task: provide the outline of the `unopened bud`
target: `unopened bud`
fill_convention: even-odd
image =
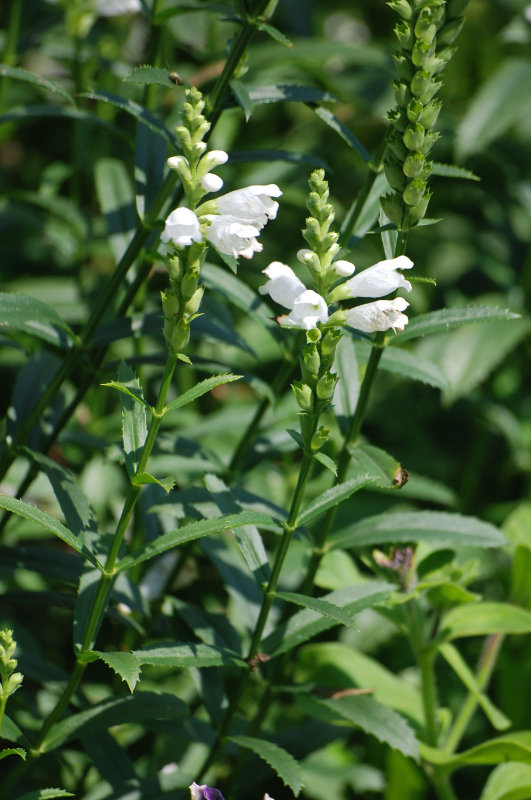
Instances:
[[[409,221],[413,223],[417,222],[425,216],[427,209],[431,197],[431,193],[428,189],[424,194],[421,200],[415,206],[411,206],[409,210]]]
[[[412,98],[408,104],[407,109],[407,114],[408,118],[411,122],[415,123],[419,120],[424,108],[417,98]]]
[[[410,4],[407,0],[391,0],[387,3],[390,8],[400,15],[403,19],[407,20],[411,19],[413,12],[412,8]]]
[[[318,375],[320,367],[320,357],[317,348],[313,343],[303,348],[303,361],[306,368],[311,376],[314,377]]]
[[[412,79],[414,71],[413,67],[409,59],[405,56],[401,54],[394,54],[393,57],[399,78],[402,80],[409,81]]]
[[[397,105],[406,107],[411,97],[411,94],[408,83],[404,81],[394,81],[393,84],[393,88],[395,100]]]
[[[426,184],[424,180],[417,178],[410,181],[403,193],[403,198],[405,203],[410,206],[414,206],[419,203],[423,196],[426,188]]]
[[[333,375],[329,372],[325,372],[317,382],[316,391],[317,397],[321,400],[330,401],[333,396],[337,380],[337,376]]]
[[[440,135],[437,131],[428,131],[426,134],[422,145],[419,149],[425,157],[429,152],[433,145],[438,139]]]
[[[423,143],[425,136],[425,131],[423,127],[420,123],[412,123],[407,127],[403,137],[404,143],[409,150],[419,150]]]
[[[204,287],[198,287],[190,299],[186,302],[185,307],[185,312],[189,315],[195,314],[198,310],[203,296],[204,291]]]
[[[415,151],[408,156],[403,165],[403,173],[409,178],[415,178],[422,174],[424,166],[424,158],[421,152]]]
[[[304,411],[310,412],[313,407],[313,394],[309,385],[298,381],[292,384],[292,389],[299,407]]]
[[[312,452],[317,452],[325,444],[329,437],[329,430],[323,427],[321,427],[313,434],[310,445]]]
[[[384,169],[387,180],[392,189],[399,192],[403,191],[407,183],[407,182],[400,164],[396,162],[393,158],[386,157],[384,160]]]
[[[395,25],[394,31],[400,45],[405,50],[410,50],[414,43],[414,33],[409,23],[403,20]]]
[[[380,203],[386,216],[399,227],[402,221],[403,209],[403,204],[400,198],[397,194],[394,193],[389,195],[385,195],[380,198]]]
[[[431,42],[428,44],[421,40],[418,40],[413,49],[411,58],[413,63],[416,67],[424,67],[433,57],[435,50],[434,44]]]

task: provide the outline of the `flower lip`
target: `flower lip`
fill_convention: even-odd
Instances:
[[[398,270],[413,268],[413,263],[407,256],[403,255],[392,259],[380,261],[351,278],[341,287],[341,298],[371,297],[375,298],[382,297],[400,288],[411,290],[411,284]]]
[[[191,245],[194,242],[198,242],[202,241],[202,235],[199,220],[194,211],[185,207],[179,207],[170,213],[165,222],[165,228],[161,235],[161,241],[165,243],[172,242],[179,248]]]
[[[392,329],[396,332],[403,330],[408,321],[408,317],[402,313],[410,304],[403,298],[398,297],[392,300],[379,300],[361,305],[344,311],[346,325],[361,331],[370,333]]]
[[[295,300],[305,289],[304,285],[289,266],[280,262],[276,261],[270,263],[268,267],[262,271],[269,280],[263,286],[259,287],[260,294],[264,294],[268,293],[275,302],[289,309],[293,309],[293,304]]]
[[[253,185],[227,193],[216,199],[217,208],[219,213],[233,218],[242,222],[256,223],[261,228],[267,223],[268,219],[275,219],[279,204],[271,198],[281,196],[281,190],[274,184],[268,185]]]
[[[328,319],[328,308],[325,300],[316,291],[307,289],[295,298],[291,312],[287,317],[280,318],[281,324],[287,327],[296,327],[308,330],[315,328],[318,323],[325,323]]]
[[[221,253],[235,257],[251,258],[255,252],[260,252],[263,248],[262,244],[257,241],[256,236],[261,232],[258,226],[223,215],[204,215],[210,224],[205,231],[205,236]]]

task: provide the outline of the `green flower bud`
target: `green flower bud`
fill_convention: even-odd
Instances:
[[[403,137],[404,143],[409,150],[419,150],[422,146],[425,136],[425,130],[420,123],[412,123],[407,127]]]
[[[196,161],[203,155],[207,148],[207,143],[200,141],[193,143],[191,150],[191,154],[192,158]]]
[[[410,206],[416,206],[421,200],[426,189],[426,182],[419,178],[417,178],[410,181],[403,193],[403,198],[405,203]]]
[[[441,5],[430,8],[432,21],[436,26],[437,30],[439,30],[443,24],[446,17],[446,11],[444,6]]]
[[[292,384],[292,389],[299,407],[304,411],[309,412],[313,409],[313,394],[310,386],[299,381],[297,381]]]
[[[385,195],[380,198],[380,203],[386,216],[399,227],[401,226],[403,211],[403,204],[399,196],[393,193],[389,195]]]
[[[432,78],[431,74],[425,70],[421,69],[416,71],[411,80],[410,88],[414,96],[420,98],[428,89],[432,83]]]
[[[319,353],[315,344],[307,344],[303,349],[303,359],[304,365],[312,377],[316,377],[318,375],[320,367],[320,358]]]
[[[409,212],[409,220],[412,224],[418,221],[424,217],[431,197],[431,193],[428,189],[424,194],[421,200],[415,205],[410,207]]]
[[[181,280],[180,287],[180,292],[184,301],[188,301],[195,293],[197,288],[198,274],[198,270],[193,269],[188,271]]]
[[[180,303],[179,299],[176,293],[170,289],[161,292],[162,307],[165,318],[173,324],[178,313],[179,313]]]
[[[433,99],[424,107],[418,119],[421,125],[422,124],[424,128],[429,129],[433,128],[436,122],[440,112],[442,104],[439,100]]]
[[[329,430],[321,426],[313,435],[311,441],[310,447],[313,452],[317,452],[325,444],[329,437]]]
[[[315,344],[319,342],[321,338],[321,331],[317,328],[313,328],[306,332],[306,342],[309,344]]]
[[[413,45],[415,40],[413,31],[410,25],[405,21],[401,21],[395,25],[394,32],[400,45],[404,50],[409,51]]]
[[[411,97],[411,93],[409,87],[407,83],[403,81],[394,81],[393,84],[393,88],[395,100],[397,105],[405,107],[408,103]]]
[[[412,8],[410,4],[407,0],[391,0],[387,4],[390,8],[400,15],[403,19],[407,20],[411,19],[413,12]]]
[[[394,158],[390,158],[387,155],[384,160],[384,171],[389,184],[394,191],[402,192],[405,188],[407,181],[404,176],[401,164],[397,162]]]
[[[169,279],[172,284],[178,282],[182,274],[182,265],[179,256],[174,256],[167,261],[168,269]]]
[[[319,379],[317,383],[316,390],[317,397],[321,400],[329,402],[332,399],[337,381],[337,376],[333,375],[329,372],[325,372]]]
[[[403,165],[403,173],[409,178],[415,178],[421,175],[424,167],[424,158],[421,152],[415,151],[408,156]]]
[[[19,672],[14,672],[9,678],[7,682],[6,692],[8,696],[9,695],[13,694],[20,686],[23,680],[23,675]]]
[[[438,41],[439,45],[451,45],[455,40],[459,34],[465,21],[461,18],[456,19],[452,19],[444,25],[438,35]]]
[[[416,98],[412,98],[407,107],[407,115],[409,120],[414,123],[418,121],[423,111],[423,107],[421,103]]]
[[[415,36],[427,45],[431,45],[435,37],[437,29],[433,19],[432,9],[428,8],[421,9],[421,11],[415,25]]]
[[[204,287],[198,287],[194,293],[191,297],[185,304],[184,311],[189,315],[193,315],[198,311],[203,295],[204,291]]]
[[[433,145],[438,139],[440,135],[437,131],[428,131],[425,136],[423,143],[419,148],[423,155],[427,155]]]
[[[409,152],[403,142],[402,135],[401,137],[397,130],[391,129],[387,140],[388,148],[401,164],[403,162]]]
[[[402,54],[393,54],[393,60],[394,60],[398,75],[400,80],[410,81],[413,78],[414,70],[410,60]]]
[[[416,43],[413,49],[411,58],[414,65],[418,67],[424,67],[433,58],[435,51],[435,47],[433,43],[427,44],[420,40],[416,42]]]
[[[334,362],[336,349],[341,336],[341,332],[332,328],[326,332],[323,337],[321,347],[321,364],[322,368],[328,370]]]

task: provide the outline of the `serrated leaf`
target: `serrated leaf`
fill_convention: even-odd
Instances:
[[[65,797],[74,797],[74,794],[62,789],[56,788],[46,788],[28,792],[23,795],[15,799],[18,800],[54,800],[54,798]]]
[[[523,634],[531,632],[531,611],[508,603],[484,601],[480,603],[470,603],[453,608],[445,615],[441,628],[443,634],[450,638],[458,638],[466,636],[477,636],[501,633],[502,634]]]
[[[474,764],[479,765],[497,764],[507,761],[521,762],[531,764],[531,731],[522,731],[507,734],[485,742],[461,753],[452,754],[441,751],[421,743],[420,748],[421,757],[432,764],[444,766],[452,770],[462,766]]]
[[[337,623],[341,624],[359,631],[354,616],[347,611],[321,598],[316,598],[292,592],[278,592],[274,593],[276,597],[287,602],[315,611],[323,616],[327,617]]]
[[[344,482],[336,485],[325,491],[314,500],[304,509],[300,513],[297,519],[297,526],[305,525],[329,509],[338,505],[346,499],[372,481],[372,475],[368,472],[360,472],[359,474]]]
[[[267,23],[259,21],[256,26],[258,30],[262,31],[269,35],[272,39],[285,46],[289,48],[293,48],[293,44],[289,38],[288,38],[275,27]]]
[[[7,748],[0,750],[0,761],[7,757],[11,755],[16,755],[20,757],[25,761],[27,756],[26,750],[19,748]]]
[[[379,366],[387,371],[418,381],[442,390],[448,389],[449,381],[441,367],[418,354],[395,347],[386,347],[379,362]],[[370,357],[371,347],[368,343],[360,341],[355,344],[360,363],[366,363]]]
[[[50,731],[41,746],[41,752],[50,752],[66,742],[120,724],[131,722],[139,723],[149,720],[175,720],[188,715],[188,709],[185,703],[174,695],[147,691],[123,697],[106,699],[81,712],[76,713],[56,724]]]
[[[531,795],[531,765],[520,763],[509,763],[500,765],[493,770],[489,776],[481,794],[480,800],[527,800]]]
[[[174,477],[170,476],[159,479],[147,472],[135,473],[131,478],[131,482],[135,485],[140,486],[150,484],[157,484],[168,494],[173,488],[176,481]]]
[[[348,474],[355,472],[359,474],[365,473],[369,475],[372,482],[379,487],[384,488],[395,488],[401,484],[401,478],[403,473],[401,465],[388,453],[384,450],[375,446],[368,444],[357,444],[348,447],[351,458]]]
[[[3,739],[20,744],[26,747],[30,748],[31,746],[25,735],[18,726],[8,715],[4,713],[1,730],[1,734]]]
[[[364,162],[369,163],[371,160],[371,155],[353,133],[328,110],[320,106],[314,109],[315,114],[333,130],[354,150],[360,155]]]
[[[327,469],[335,476],[337,476],[337,465],[333,459],[324,453],[320,452],[313,453],[313,458],[323,465]]]
[[[453,328],[466,324],[486,322],[490,320],[504,320],[519,319],[520,315],[505,309],[486,306],[469,306],[464,308],[442,309],[421,315],[410,320],[404,331],[398,333],[389,340],[392,345],[431,334],[445,332]]]
[[[304,704],[307,709],[325,709],[328,713],[328,721],[339,720],[346,720],[385,743],[409,757],[418,760],[419,750],[418,743],[413,730],[401,715],[370,697],[366,696],[347,696],[336,699],[326,699],[306,698]]]
[[[431,174],[446,177],[469,180],[476,181],[481,181],[480,177],[471,171],[462,167],[438,162],[433,162]]]
[[[0,495],[0,507],[31,521],[52,533],[89,561],[94,566],[102,572],[102,567],[92,552],[68,529],[58,521],[40,509],[16,498]]]
[[[214,533],[218,533],[236,526],[250,524],[274,526],[273,520],[267,515],[260,512],[245,511],[215,519],[209,519],[193,522],[180,528],[162,535],[155,540],[148,543],[120,561],[115,569],[119,572],[131,568],[151,558],[177,546]]]
[[[254,106],[257,105],[281,102],[299,102],[306,103],[337,102],[337,98],[328,92],[316,87],[293,84],[278,84],[257,87],[249,89],[249,96]]]
[[[132,693],[140,677],[141,670],[139,661],[134,653],[122,651],[110,652],[93,651],[96,655],[110,667],[121,679],[127,683]]]
[[[136,402],[144,406],[148,411],[150,408],[143,398],[141,390],[139,386],[135,387],[129,387],[125,384],[115,380],[103,383],[100,385],[115,389],[129,396]]]
[[[76,340],[76,336],[68,325],[53,308],[37,299],[21,293],[2,293],[0,295],[0,331],[5,330],[6,332],[19,331],[29,334],[55,346],[68,347]]]
[[[50,81],[19,67],[12,66],[5,64],[0,64],[0,76],[6,78],[20,80],[37,86],[42,89],[59,95],[68,101],[71,105],[75,106],[75,102],[72,96],[60,86]]]
[[[136,474],[148,433],[148,426],[145,401],[143,399],[140,382],[133,371],[123,360],[118,367],[118,381],[114,386],[120,390],[120,401],[122,413],[122,436],[126,467],[129,476],[134,482],[142,483],[140,476]],[[142,482],[154,482],[146,480]]]
[[[240,746],[251,750],[263,760],[270,765],[286,786],[291,789],[294,795],[298,796],[303,785],[299,763],[286,750],[271,742],[254,737],[244,736],[229,736],[228,740]]]
[[[333,627],[337,623],[329,618],[325,617],[310,609],[305,609],[292,616],[287,622],[281,624],[268,636],[261,642],[261,650],[269,654],[272,658],[297,646],[318,634]],[[321,599],[335,605],[351,614],[355,614],[366,608],[372,607],[388,597],[395,588],[390,584],[377,581],[343,588],[324,595]]]
[[[468,666],[457,649],[449,643],[445,643],[438,647],[438,651],[445,659],[481,707],[491,723],[496,730],[504,730],[511,726],[511,720],[497,708],[479,686],[476,677],[472,671]]]
[[[237,654],[223,647],[200,643],[161,643],[146,646],[134,651],[133,655],[137,660],[138,664],[172,668],[198,668],[224,666],[246,666],[246,662]]]
[[[246,122],[251,118],[253,110],[253,105],[247,87],[239,80],[234,79],[230,81],[230,86],[235,97],[244,114]]]
[[[375,546],[390,542],[406,542],[425,541],[440,544],[445,547],[454,546],[498,547],[506,543],[503,535],[492,525],[472,517],[467,517],[457,514],[435,511],[385,513],[365,518],[359,522],[335,532],[331,535],[330,544],[341,548]]]
[[[202,381],[195,386],[185,392],[169,404],[165,409],[165,413],[174,411],[197,399],[218,386],[242,379],[242,375],[236,375],[228,373],[210,377]]]
[[[158,85],[176,89],[175,83],[171,80],[169,72],[160,68],[147,65],[142,65],[132,70],[126,78],[124,78],[124,82],[140,85]]]

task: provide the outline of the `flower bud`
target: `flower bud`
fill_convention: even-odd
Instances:
[[[404,143],[409,150],[419,150],[423,143],[425,136],[425,131],[423,127],[420,123],[412,123],[407,127],[403,137]]]
[[[405,0],[391,0],[387,4],[390,8],[400,15],[403,19],[407,20],[411,19],[413,11],[410,3]]]
[[[438,35],[438,43],[441,45],[451,45],[455,40],[463,27],[464,21],[461,17],[456,19],[453,19],[444,25]]]
[[[412,224],[417,222],[425,216],[428,205],[431,197],[431,193],[428,188],[421,200],[415,205],[410,207],[409,212],[409,220]]]
[[[297,381],[292,384],[292,388],[298,405],[303,411],[310,412],[313,407],[313,394],[310,386],[299,381]]]
[[[408,104],[406,109],[408,118],[413,123],[418,122],[423,111],[423,107],[417,98],[412,98]]]
[[[338,276],[343,277],[348,277],[352,275],[355,271],[355,266],[350,262],[346,260],[340,259],[332,263],[331,268]]]
[[[433,43],[427,44],[420,40],[418,40],[413,49],[411,57],[414,65],[418,67],[424,67],[432,58],[435,51],[435,47]]]
[[[191,179],[191,174],[188,162],[186,158],[183,156],[176,155],[167,159],[167,165],[172,169],[178,172],[179,176],[183,179],[190,181]]]
[[[197,268],[187,271],[183,276],[181,280],[180,287],[181,295],[185,301],[189,300],[194,294],[197,288],[198,272]]]
[[[9,678],[7,682],[6,693],[9,695],[14,693],[20,686],[23,680],[23,675],[19,672],[14,672]]]
[[[424,157],[420,151],[415,151],[408,156],[404,162],[403,169],[404,174],[409,178],[414,178],[420,176],[424,167]]]
[[[426,8],[421,10],[421,11],[415,25],[415,37],[428,45],[431,45],[435,37],[437,30],[433,19],[433,15],[430,8]]]
[[[317,383],[316,390],[317,397],[321,400],[329,402],[332,399],[337,381],[337,376],[333,375],[329,372],[325,372],[319,379]]]
[[[195,159],[199,159],[202,154],[204,153],[207,147],[206,143],[202,141],[198,141],[193,144],[191,148],[191,154]]]
[[[437,131],[428,131],[425,136],[423,143],[419,148],[423,155],[427,155],[433,145],[438,139],[440,135]]]
[[[329,431],[327,428],[321,427],[313,435],[311,441],[310,447],[313,452],[317,452],[325,444],[329,437]]]
[[[309,344],[304,347],[303,352],[303,358],[304,364],[310,375],[314,377],[318,375],[320,367],[320,357],[317,348],[315,344]]]
[[[392,189],[399,192],[403,191],[407,183],[401,165],[392,158],[386,156],[384,160],[384,169],[387,180]]]
[[[194,314],[198,311],[203,295],[204,291],[204,287],[198,287],[194,293],[191,297],[185,304],[185,311],[189,316]]]
[[[338,330],[333,328],[325,332],[322,340],[321,349],[321,362],[322,368],[329,369],[334,362],[336,349],[342,333]]]
[[[201,185],[203,189],[207,192],[216,192],[220,190],[223,186],[223,180],[218,176],[212,173],[206,173],[200,180]]]
[[[405,56],[401,54],[393,54],[393,58],[398,75],[401,80],[409,81],[412,79],[414,70],[412,65],[409,59]]]
[[[393,81],[393,87],[394,95],[397,105],[405,107],[408,103],[411,97],[411,93],[409,87],[407,83],[403,81]]]
[[[174,283],[178,282],[182,274],[182,266],[180,258],[177,256],[170,258],[167,262],[170,283]]]
[[[412,77],[410,85],[413,95],[420,98],[428,89],[431,85],[432,81],[432,77],[430,73],[425,70],[421,69],[416,71]]]
[[[399,227],[402,221],[403,209],[403,203],[398,195],[393,193],[389,195],[385,195],[380,198],[380,204],[386,216]]]
[[[412,28],[407,22],[402,20],[395,25],[394,32],[401,47],[405,50],[410,50],[414,43],[414,36]]]
[[[422,198],[426,189],[426,182],[420,178],[416,178],[409,182],[403,193],[403,198],[405,203],[410,206],[414,206],[418,204]]]
[[[405,146],[402,138],[396,130],[391,129],[387,140],[388,148],[398,160],[399,162],[403,162],[409,152]]]

